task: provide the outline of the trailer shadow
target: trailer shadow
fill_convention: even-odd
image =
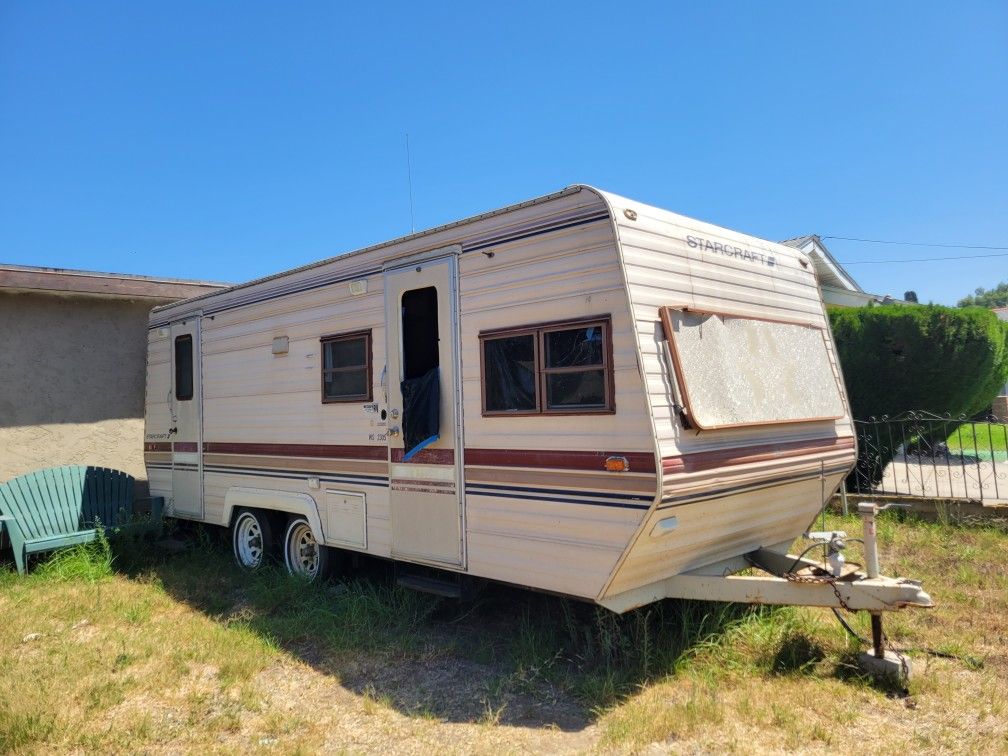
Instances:
[[[323,585],[314,585],[289,577],[279,567],[247,575],[236,568],[223,544],[204,537],[181,554],[156,558],[146,555],[131,564],[125,554],[116,562],[120,571],[158,580],[168,595],[220,623],[239,625],[275,642],[282,650],[329,677],[350,693],[382,702],[404,714],[462,723],[483,722],[522,727],[549,727],[578,732],[592,724],[602,710],[641,689],[646,683],[678,674],[690,659],[705,653],[717,659],[733,630],[747,623],[773,624],[777,615],[773,608],[688,601],[668,601],[619,616],[592,605],[496,584],[486,584],[474,600],[460,603],[397,587],[392,563],[365,557],[351,570]],[[810,649],[782,648],[772,670],[778,674],[808,665]]]

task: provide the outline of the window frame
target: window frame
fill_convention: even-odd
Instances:
[[[670,353],[675,380],[688,421],[695,429],[703,431],[822,422],[839,420],[849,415],[849,406],[845,391],[839,381],[836,369],[838,358],[834,350],[830,349],[832,342],[828,326],[805,320],[771,317],[718,308],[701,308],[683,305],[664,305],[659,308],[659,313],[665,338]],[[842,406],[847,414],[791,419],[718,424],[701,424],[697,421],[683,366],[670,315],[671,311],[676,311],[806,327],[819,332],[824,341],[828,357],[834,369],[834,377]]]
[[[518,417],[616,414],[611,314],[590,317],[540,323],[482,331],[478,335],[479,343],[482,417]],[[532,336],[534,349],[536,408],[525,410],[488,410],[485,356],[485,341],[516,336]],[[595,326],[602,328],[602,364],[597,366],[546,368],[546,333],[584,328]],[[551,374],[585,372],[602,369],[604,383],[603,391],[605,402],[603,407],[549,408],[547,404],[547,376]]]
[[[322,404],[368,403],[373,400],[373,345],[371,328],[357,331],[327,335],[320,337],[320,387]],[[365,340],[364,350],[365,354],[365,364],[340,368],[325,368],[325,350],[327,344],[361,339]],[[327,397],[325,387],[327,374],[356,371],[366,368],[366,392],[361,394]]]
[[[173,343],[173,353],[172,353],[174,373],[174,396],[176,401],[190,401],[194,398],[195,388],[195,381],[194,340],[192,334],[186,333],[175,336]],[[189,351],[189,378],[188,382],[189,388],[188,394],[184,396],[180,394],[179,388],[179,377],[180,373],[179,360],[179,347],[180,343],[188,343]]]

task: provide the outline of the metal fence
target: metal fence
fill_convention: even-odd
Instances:
[[[859,457],[858,465],[847,482],[847,490],[858,494],[887,495],[975,501],[1008,501],[1008,426],[1006,420],[990,416],[983,420],[930,414],[926,412],[908,412],[895,416],[855,420]]]

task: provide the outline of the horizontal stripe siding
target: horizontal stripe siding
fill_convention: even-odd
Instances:
[[[639,494],[587,488],[583,485],[564,488],[538,486],[470,483],[465,486],[466,493],[496,498],[510,498],[592,506],[605,506],[646,510],[650,508],[654,497],[649,494]],[[390,486],[388,475],[373,475],[350,472],[339,473],[332,470],[278,468],[250,460],[248,466],[221,465],[205,462],[203,468],[205,475],[240,475],[252,477],[304,481],[310,478],[317,478],[322,482],[344,483],[385,488]],[[435,489],[454,492],[455,484],[451,482],[399,479],[391,480],[391,485],[396,490],[430,490]],[[171,471],[171,462],[148,462],[147,467],[152,470],[162,469]],[[561,476],[555,478],[566,483],[576,483],[582,476]],[[174,469],[198,470],[196,465],[182,465],[175,463]]]
[[[770,478],[765,478],[752,482],[707,490],[701,493],[664,497],[658,509],[667,509],[684,504],[710,500],[742,492],[750,492],[779,486],[783,484],[814,479],[819,479],[822,475],[833,476],[839,473],[845,475],[851,470],[849,465],[835,466],[798,474],[793,474]]]
[[[756,444],[749,446],[712,450],[662,458],[663,473],[670,475],[682,472],[692,472],[752,463],[766,460],[809,455],[840,450],[852,450],[856,447],[854,437],[845,437]]]
[[[611,596],[725,559],[729,559],[761,547],[768,547],[792,540],[806,529],[822,506],[823,491],[831,492],[843,478],[844,471],[827,475],[823,481],[818,474],[782,482],[769,481],[766,486],[732,492],[722,489],[715,498],[698,500],[656,510],[649,515],[632,547],[619,566],[603,595]],[[675,527],[666,534],[652,535],[659,521],[675,516]]]

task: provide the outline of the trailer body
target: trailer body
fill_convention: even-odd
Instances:
[[[738,569],[745,555],[759,550],[785,555],[852,469],[856,451],[849,405],[811,261],[795,249],[688,218],[582,185],[564,191],[211,294],[156,308],[150,318],[146,402],[145,457],[152,496],[164,496],[173,516],[221,526],[233,525],[237,511],[260,510],[304,518],[318,544],[584,598],[621,611],[670,595],[670,578]]]

